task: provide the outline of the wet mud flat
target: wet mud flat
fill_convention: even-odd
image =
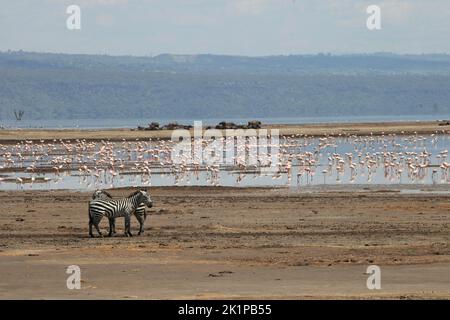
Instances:
[[[176,187],[149,187],[154,204],[147,219],[145,235],[123,238],[123,218],[115,222],[119,233],[113,238],[88,238],[87,206],[92,192],[62,191],[0,191],[0,298],[66,298],[168,299],[177,298],[325,298],[450,298],[450,194],[432,191],[411,193],[381,187],[302,190],[287,188]],[[69,290],[66,286],[66,267],[77,264],[81,269],[81,290]],[[369,290],[366,285],[367,277],[366,270],[369,265],[377,265],[381,268],[382,290]],[[129,195],[131,188],[109,190],[114,197]],[[132,217],[132,233],[137,234],[138,222]],[[106,232],[108,222],[104,218],[101,229]]]

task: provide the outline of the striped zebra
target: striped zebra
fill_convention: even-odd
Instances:
[[[92,227],[93,225],[95,227],[100,236],[103,236],[98,226],[104,215],[109,219],[111,218],[124,217],[125,219],[125,236],[132,236],[130,228],[130,216],[143,202],[147,207],[152,207],[152,201],[149,194],[144,190],[138,190],[126,198],[105,200],[97,199],[89,202],[89,235],[93,238]],[[111,227],[110,229],[110,236],[111,234]]]
[[[135,216],[139,223],[140,228],[139,229],[138,235],[140,235],[144,233],[144,223],[147,217],[146,206],[144,203],[141,203],[136,209],[134,212],[134,216]],[[97,190],[93,193],[92,198],[94,200],[98,199],[101,200],[106,200],[104,201],[112,200],[112,196],[106,191],[102,190]],[[109,236],[111,236],[116,233],[115,228],[115,219],[113,218],[109,218]]]

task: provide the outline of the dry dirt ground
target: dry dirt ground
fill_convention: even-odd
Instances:
[[[144,236],[122,237],[123,219],[117,221],[118,235],[111,238],[89,238],[87,208],[91,192],[57,191],[0,191],[0,298],[48,299],[53,298],[116,298],[159,299],[204,298],[450,298],[450,196],[446,194],[408,194],[378,190],[308,192],[284,188],[158,187],[150,189],[155,205],[150,211]],[[66,267],[77,264],[81,269],[81,290],[69,290],[66,286]],[[368,265],[381,266],[381,290],[369,290],[366,285]],[[110,190],[115,197],[130,194],[131,189]],[[133,234],[137,233],[137,223],[133,216]],[[106,232],[107,222],[104,218],[101,228]]]

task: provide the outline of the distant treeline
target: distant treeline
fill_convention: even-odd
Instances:
[[[385,54],[334,56],[329,55],[264,57],[258,58],[206,55],[188,56],[162,55],[155,57],[118,57],[87,55],[44,54],[20,52],[0,52],[0,119],[14,119],[14,110],[24,110],[24,119],[118,118],[127,117],[152,119],[207,118],[243,118],[305,116],[350,116],[381,115],[450,114],[450,55],[399,55]]]

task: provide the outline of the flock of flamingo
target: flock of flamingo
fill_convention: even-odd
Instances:
[[[219,163],[205,164],[201,162],[185,160],[175,162],[172,156],[175,141],[154,139],[126,141],[88,141],[84,140],[64,141],[23,141],[13,144],[0,144],[0,189],[7,186],[21,188],[59,188],[59,183],[66,180],[79,182],[74,188],[95,188],[108,186],[145,185],[181,185],[185,184],[200,185],[280,185],[301,186],[313,184],[362,183],[450,183],[448,155],[449,136],[439,134],[422,135],[345,136],[327,136],[318,138],[304,135],[285,136],[279,139],[277,162],[269,164],[275,169],[267,173],[260,163],[249,164],[249,150],[252,150],[251,140],[225,164]],[[213,140],[203,139],[202,145],[207,146]]]

